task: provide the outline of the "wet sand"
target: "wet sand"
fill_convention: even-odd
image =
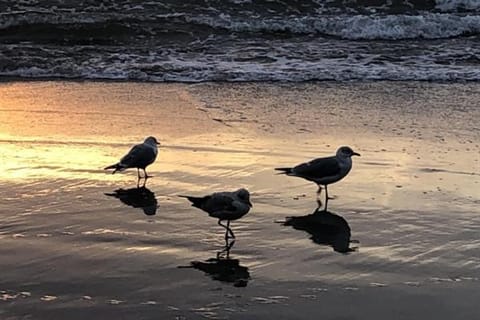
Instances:
[[[480,316],[476,303],[480,297],[480,125],[480,85],[414,83],[198,84],[194,85],[84,82],[13,82],[0,84],[0,271],[0,319],[318,319],[474,319]],[[300,179],[275,174],[273,167],[293,165],[315,157],[333,154],[339,145],[349,145],[361,154],[347,178],[328,189],[335,198],[329,202],[329,215],[314,216],[316,186]],[[216,257],[223,247],[223,230],[210,218],[177,195],[198,194],[247,187],[252,194],[253,209],[247,216],[231,224],[237,239],[228,256]],[[162,143],[158,160],[149,168],[150,178],[145,189],[136,190],[136,171],[111,176],[101,169],[117,160],[125,151],[148,135],[155,135]]]

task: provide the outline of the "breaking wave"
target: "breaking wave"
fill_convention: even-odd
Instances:
[[[0,77],[134,80],[139,81],[244,81],[373,80],[480,81],[480,0],[428,0],[424,1],[394,0],[315,0],[251,1],[247,0],[145,1],[94,1],[88,0],[14,1],[0,0]]]

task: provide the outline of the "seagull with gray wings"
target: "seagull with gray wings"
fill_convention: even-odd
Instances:
[[[329,199],[327,185],[340,181],[342,179],[348,174],[352,167],[352,156],[360,156],[360,154],[355,152],[348,146],[342,146],[337,151],[335,156],[314,159],[309,162],[303,163],[291,168],[274,168],[278,171],[289,176],[299,177],[314,182],[318,185],[317,198],[320,206],[321,204],[319,198],[323,185],[325,188],[325,207],[324,209],[326,212]]]
[[[155,137],[151,136],[145,139],[143,143],[133,146],[129,152],[117,163],[104,168],[105,170],[114,169],[112,175],[118,171],[123,171],[129,168],[137,168],[137,172],[138,182],[142,178],[146,179],[150,177],[146,171],[146,167],[154,162],[157,156],[158,152],[157,145],[160,144]],[[144,177],[141,177],[140,173],[140,169],[142,169],[144,173]]]
[[[228,241],[229,233],[234,240],[235,236],[230,228],[230,221],[239,219],[249,212],[252,205],[250,201],[250,195],[247,189],[242,188],[232,192],[218,192],[203,197],[185,196],[181,195],[180,197],[186,198],[191,202],[193,207],[196,207],[208,213],[212,217],[218,219],[218,224],[226,229],[225,240]],[[220,223],[225,220],[227,221],[227,225]]]

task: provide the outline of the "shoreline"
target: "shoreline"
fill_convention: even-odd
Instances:
[[[45,77],[30,77],[10,76],[0,75],[0,84],[8,83],[23,82],[76,82],[81,83],[85,82],[104,83],[116,83],[161,84],[177,84],[181,85],[210,84],[289,84],[293,85],[298,84],[307,84],[311,83],[316,84],[326,83],[339,84],[372,83],[414,83],[447,84],[473,84],[480,83],[480,79],[450,80],[439,80],[417,79],[402,80],[380,79],[362,79],[338,80],[326,79],[324,80],[316,79],[296,81],[278,80],[230,80],[232,81],[223,80],[179,81],[164,80],[160,81],[145,80],[102,78],[81,78],[53,77],[49,76]]]

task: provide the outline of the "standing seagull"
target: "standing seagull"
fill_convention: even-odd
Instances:
[[[298,165],[292,168],[275,168],[275,170],[281,171],[285,174],[291,176],[300,177],[316,183],[319,188],[317,192],[317,200],[321,206],[319,198],[323,186],[325,187],[326,201],[324,210],[327,211],[328,199],[329,199],[328,194],[327,186],[344,178],[349,172],[352,166],[352,161],[351,157],[355,155],[360,157],[360,155],[347,146],[342,146],[337,151],[335,156],[320,158],[315,159],[309,162]]]
[[[229,226],[231,220],[236,220],[247,214],[252,206],[248,190],[242,188],[232,192],[220,192],[202,197],[184,196],[180,196],[188,199],[192,204],[192,206],[196,207],[208,213],[212,217],[219,219],[218,224],[226,229],[225,240],[228,241],[228,235],[229,233],[234,240],[235,236]],[[227,219],[227,225],[225,225],[220,222]]]
[[[155,137],[151,136],[146,138],[142,144],[135,145],[125,156],[123,156],[119,162],[103,169],[107,170],[110,169],[114,169],[113,174],[119,171],[123,171],[128,168],[137,168],[137,174],[138,180],[137,182],[141,180],[140,169],[144,170],[144,177],[145,181],[149,177],[145,169],[146,167],[154,162],[157,156],[158,152],[157,147],[160,143],[156,139]]]

